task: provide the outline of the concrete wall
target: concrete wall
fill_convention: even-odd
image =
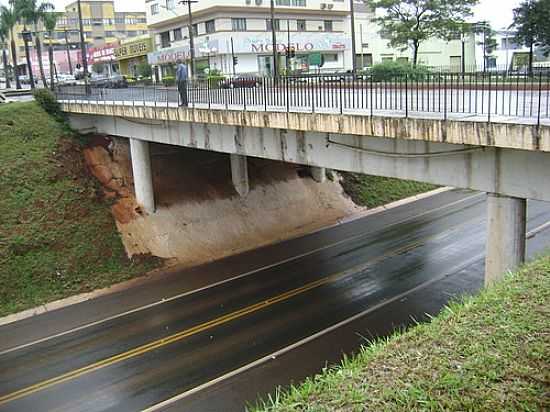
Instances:
[[[273,119],[270,113],[241,113],[238,117],[247,127],[230,125],[235,115],[225,111],[221,115],[227,124],[218,124],[201,120],[218,116],[214,112],[200,111],[171,111],[167,109],[159,109],[155,112],[158,116],[161,111],[166,119],[180,115],[194,117],[196,122],[172,120],[148,120],[149,109],[132,111],[129,107],[125,117],[108,115],[70,115],[74,127],[81,129],[95,128],[98,132],[118,136],[128,137],[173,145],[256,157],[333,169],[428,182],[435,184],[466,188],[516,197],[550,201],[550,153],[533,150],[517,150],[504,147],[494,147],[494,143],[501,138],[500,134],[493,135],[492,141],[487,141],[479,134],[470,137],[468,131],[475,131],[476,125],[463,122],[446,125],[446,134],[441,133],[442,124],[436,121],[416,130],[413,137],[399,129],[400,119],[380,120],[381,124],[367,117],[356,121],[364,128],[372,128],[371,136],[346,133],[352,123],[343,127],[344,120],[337,124],[324,123],[328,119],[318,118],[317,129],[322,125],[328,128],[341,127],[341,132],[328,132],[292,130],[282,128],[254,127],[240,116],[252,115],[266,124],[276,124],[278,118]],[[436,138],[478,140],[478,146],[458,144],[440,143]],[[513,128],[523,131],[519,125],[483,125],[484,128],[493,128],[494,133],[501,131],[512,133]],[[109,110],[108,106],[92,106],[87,109],[79,106],[80,111]],[[305,128],[313,120],[304,118],[301,124],[298,118],[296,124]],[[282,116],[287,120],[281,122],[287,124],[294,114],[272,114]],[[372,135],[396,133],[392,138]],[[420,140],[422,131],[428,140]],[[109,107],[116,112],[121,107]],[[493,146],[481,146],[482,142]],[[510,134],[508,140],[515,142]],[[546,129],[543,134],[548,138]]]

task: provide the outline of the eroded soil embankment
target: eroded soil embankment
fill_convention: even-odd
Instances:
[[[360,210],[348,197],[344,196],[339,182],[315,183],[304,170],[292,164],[249,158],[250,194],[245,198],[240,198],[231,185],[230,164],[228,155],[218,153],[153,144],[151,148],[157,211],[151,215],[143,215],[135,201],[128,143],[126,139],[113,139],[95,138],[92,145],[85,150],[85,157],[89,168],[102,184],[106,195],[115,199],[112,211],[127,251],[129,255],[148,253],[188,265],[197,264],[305,233],[333,223]]]

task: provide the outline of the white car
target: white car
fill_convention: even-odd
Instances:
[[[58,80],[59,84],[62,84],[73,85],[77,83],[77,81],[74,75],[68,74],[58,74]]]

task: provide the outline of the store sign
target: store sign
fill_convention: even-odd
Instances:
[[[120,47],[114,49],[114,55],[118,60],[127,59],[134,57],[146,55],[148,53],[152,50],[151,43],[151,39],[147,38],[149,39],[145,39],[121,45]]]
[[[90,48],[88,51],[88,63],[91,64],[111,61],[115,59],[115,50],[118,45],[113,43],[111,43],[101,47]]]
[[[295,33],[291,35],[290,42],[283,42],[279,40],[276,45],[276,50],[280,53],[286,53],[288,47],[293,48],[296,53],[306,53],[316,51],[320,51],[345,50],[350,48],[350,40],[344,36],[337,34],[316,33],[306,35],[301,33],[297,34]],[[272,38],[268,35],[262,36],[252,36],[244,38],[240,38],[234,39],[235,47],[235,52],[240,53],[264,54],[273,52]]]
[[[186,60],[190,58],[190,49],[188,45],[184,46],[163,49],[148,54],[148,60],[149,64],[156,65],[174,63],[179,59]],[[208,56],[213,56],[219,54],[218,43],[217,39],[212,41],[199,43],[195,44],[195,57],[198,58]]]

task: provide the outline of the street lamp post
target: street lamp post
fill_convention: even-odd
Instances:
[[[34,78],[33,76],[32,65],[30,57],[29,41],[33,40],[32,39],[32,35],[30,31],[24,26],[23,32],[21,33],[23,37],[26,57],[29,78],[29,82],[32,90],[33,89],[35,88]]]
[[[272,40],[272,45],[273,67],[273,77],[276,79],[278,76],[277,52],[276,32],[275,29],[275,20],[274,16],[275,8],[275,0],[270,0],[270,9]]]
[[[73,70],[71,58],[70,53],[70,46],[68,38],[68,31],[66,27],[64,30],[64,34],[66,49],[67,59],[69,67],[69,71],[72,76],[73,74]]]
[[[88,90],[88,68],[87,57],[86,46],[83,27],[82,15],[81,0],[77,0],[78,16],[80,36],[80,42],[81,52],[82,64],[84,75],[84,81],[87,92]]]
[[[187,4],[188,8],[188,22],[189,26],[188,27],[189,37],[190,57],[190,61],[191,75],[195,77],[195,54],[194,39],[193,26],[192,11],[191,9],[192,3],[197,3],[197,0],[180,0],[179,3],[182,4]]]
[[[351,31],[351,35],[352,57],[352,69],[354,73],[356,70],[356,48],[355,29],[355,25],[354,4],[354,0],[349,0],[350,2],[350,9]]]

